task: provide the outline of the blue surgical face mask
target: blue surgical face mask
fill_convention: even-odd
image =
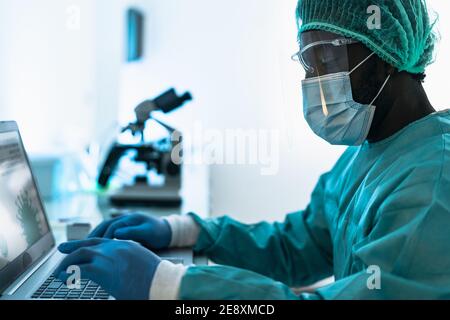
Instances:
[[[327,141],[333,145],[340,145],[355,146],[363,144],[369,133],[375,112],[375,107],[373,104],[380,94],[389,80],[390,76],[388,76],[377,95],[369,105],[361,104],[354,101],[351,86],[350,74],[371,57],[371,55],[349,72],[336,73],[309,79],[302,81],[304,115],[307,122],[315,134]]]

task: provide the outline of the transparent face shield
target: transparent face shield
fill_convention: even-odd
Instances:
[[[353,44],[358,43],[358,41],[328,32],[322,31],[310,31],[301,34],[300,43],[300,51],[292,56],[292,59],[298,61],[303,67],[306,73],[306,78],[319,77],[330,74],[344,72],[350,72],[347,46]]]
[[[337,94],[329,88],[333,83],[328,82],[323,83],[325,77],[331,75],[335,75],[343,73],[350,74],[373,56],[374,52],[368,56],[351,69],[349,61],[348,48],[349,45],[359,43],[359,41],[344,37],[328,32],[316,30],[302,33],[300,40],[300,51],[292,56],[292,59],[299,62],[303,67],[306,73],[306,79],[304,82],[314,81],[318,84],[323,112],[325,116],[329,115],[328,101],[330,97],[335,98]],[[351,86],[349,81],[347,87]],[[351,91],[351,87],[346,89]]]

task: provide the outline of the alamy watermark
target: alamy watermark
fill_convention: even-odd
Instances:
[[[203,128],[202,123],[195,123],[191,132],[184,132],[182,138],[183,143],[176,146],[172,151],[171,157],[174,164],[180,164],[233,165],[250,165],[259,166],[261,175],[275,175],[279,173],[280,155],[280,145],[281,135],[280,130],[258,129],[211,129]],[[171,138],[174,143],[180,142],[180,133],[175,132]]]
[[[366,272],[370,275],[367,280],[367,288],[370,290],[381,290],[381,268],[376,265],[372,265],[368,267]]]
[[[376,5],[372,5],[367,8],[367,14],[371,15],[367,18],[367,28],[370,30],[377,30],[381,29],[381,8]]]
[[[81,29],[81,10],[80,6],[76,5],[71,5],[66,8],[66,27],[68,30],[77,31]]]
[[[81,288],[81,271],[79,266],[75,265],[72,265],[67,268],[66,273],[71,275],[67,278],[66,282],[66,286],[67,286],[69,290],[80,290]]]

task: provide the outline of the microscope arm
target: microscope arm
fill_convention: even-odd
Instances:
[[[148,100],[139,104],[135,109],[136,118],[138,123],[144,124],[145,122],[151,118],[151,113],[159,109],[153,100]]]

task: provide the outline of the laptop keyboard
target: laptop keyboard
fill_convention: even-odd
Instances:
[[[110,298],[109,294],[105,291],[97,284],[89,280],[82,279],[80,282],[80,289],[69,289],[63,282],[56,278],[52,275],[46,280],[36,292],[32,295],[32,299],[62,299],[66,300],[70,299],[85,300],[106,300]]]
[[[80,280],[80,289],[69,289],[63,282],[51,275],[30,298],[35,299],[61,299],[66,300],[70,299],[85,300],[109,300],[110,295],[97,284],[89,280],[83,279]],[[167,260],[175,264],[184,264],[184,258],[172,257],[163,257],[162,260]]]

